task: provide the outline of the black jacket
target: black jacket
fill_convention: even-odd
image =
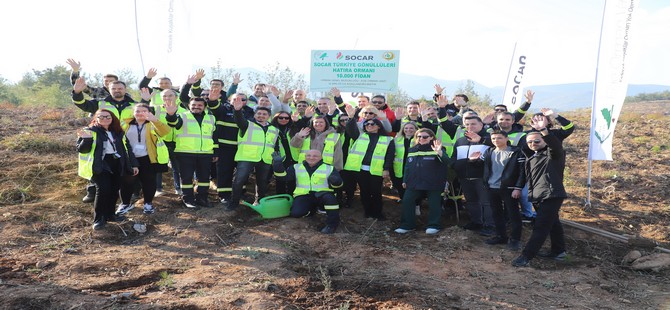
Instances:
[[[465,136],[458,139],[454,145],[454,151],[452,155],[452,168],[456,171],[458,178],[462,179],[481,178],[484,176],[483,166],[474,166],[468,164],[468,155],[470,152],[470,148],[475,145],[484,145],[491,146],[490,137],[486,130],[484,129],[477,133],[481,137],[479,141],[470,141]],[[465,153],[462,159],[458,159],[458,152]]]
[[[107,141],[108,137],[106,132],[103,128],[94,126],[95,127],[89,127],[90,130],[96,133],[96,139],[94,142],[93,138],[78,138],[76,146],[79,153],[88,153],[92,150],[93,143],[96,143],[96,147],[94,151],[94,156],[92,168],[93,175],[97,175],[104,171],[113,172],[103,159],[103,154],[104,148],[103,143]],[[121,157],[120,159],[121,175],[133,175],[132,167],[140,167],[133,153],[131,148],[126,149],[124,145],[125,133],[123,133],[113,134],[114,140],[114,145],[117,152]]]
[[[406,185],[406,189],[415,190],[436,190],[443,191],[447,180],[447,171],[450,160],[446,154],[446,150],[442,146],[442,156],[438,156],[432,149],[430,144],[422,145],[419,144],[409,149],[407,153],[407,160],[404,167],[403,176],[403,181]]]
[[[524,165],[526,159],[520,148],[512,146],[508,146],[509,150],[514,152],[512,155],[504,166],[501,178],[501,189],[522,189],[525,185],[526,180],[525,177]],[[483,165],[484,171],[483,180],[487,189],[489,186],[489,181],[492,171],[492,162],[491,155],[495,148],[488,148],[483,155],[484,160],[469,161],[471,165]]]
[[[529,194],[528,198],[530,202],[540,202],[547,199],[556,198],[566,198],[567,194],[563,185],[563,176],[565,165],[565,152],[563,148],[562,143],[558,137],[551,133],[542,137],[548,146],[536,152],[529,149],[522,149],[526,157],[525,168],[525,172],[529,189]]]

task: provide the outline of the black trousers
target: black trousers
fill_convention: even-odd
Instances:
[[[136,157],[139,164],[139,172],[137,176],[128,175],[122,178],[121,191],[121,199],[123,204],[129,204],[138,179],[143,193],[144,202],[151,204],[156,192],[156,173],[152,165],[148,156]]]
[[[358,172],[351,171],[345,170],[341,170],[340,173],[344,183],[343,186],[335,190],[338,196],[338,197],[342,197],[344,193],[346,196],[347,201],[352,201],[354,196],[357,184],[357,180],[356,179]]]
[[[340,224],[339,206],[337,202],[337,199],[333,193],[329,192],[323,192],[317,193],[311,192],[310,194],[298,196],[294,198],[290,213],[290,216],[295,218],[304,217],[314,213],[318,207],[323,206],[326,212],[326,225],[336,228]]]
[[[111,170],[111,172],[106,170],[98,174],[93,175],[91,181],[95,184],[96,192],[94,203],[94,222],[99,222],[114,221],[115,217],[115,212],[116,202],[119,197],[119,190],[121,182],[120,160],[111,155],[106,155],[103,159]]]
[[[198,154],[176,153],[177,159],[179,163],[180,171],[182,193],[184,202],[192,203],[196,200],[206,202],[208,193],[210,171],[213,155],[209,154]],[[194,173],[197,180],[197,195],[194,195],[194,190],[193,179]]]
[[[382,220],[385,218],[382,212],[382,197],[383,177],[379,176],[371,175],[369,171],[362,171],[356,173],[357,175],[356,179],[360,188],[361,201],[364,207],[365,217],[370,217]]]
[[[234,159],[237,150],[237,146],[227,145],[221,145],[219,151],[219,157],[216,163],[216,176],[217,192],[219,197],[227,200],[231,200],[234,171],[236,167],[236,163]]]
[[[507,239],[507,228],[506,226],[507,218],[509,218],[511,230],[510,238],[516,240],[520,240],[522,231],[522,227],[521,212],[520,214],[518,199],[512,198],[511,195],[513,191],[512,189],[498,189],[490,188],[489,190],[490,204],[496,229],[497,235]]]
[[[550,237],[552,253],[560,253],[565,251],[565,246],[564,231],[559,218],[559,211],[564,198],[548,199],[538,203],[532,203],[537,213],[531,236],[522,252],[528,259],[534,258],[541,248],[547,237]]]

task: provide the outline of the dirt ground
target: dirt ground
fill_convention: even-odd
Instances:
[[[145,216],[139,207],[130,212],[128,222],[109,224],[104,230],[92,232],[92,206],[81,202],[85,181],[76,176],[75,130],[86,122],[81,113],[71,109],[44,111],[0,106],[0,309],[565,309],[670,309],[670,270],[634,270],[621,259],[632,250],[639,250],[643,256],[659,252],[654,247],[670,248],[670,199],[669,102],[628,105],[618,124],[615,139],[613,162],[593,162],[591,206],[585,208],[589,111],[564,113],[578,128],[565,142],[568,154],[565,183],[570,196],[562,208],[561,217],[643,242],[625,243],[565,226],[569,258],[563,262],[534,259],[530,268],[515,268],[509,264],[519,253],[483,243],[484,237],[457,227],[468,222],[465,211],[457,222],[455,215],[444,216],[444,230],[431,237],[420,230],[406,235],[395,234],[401,213],[392,190],[385,188],[384,210],[388,221],[365,220],[360,204],[341,211],[342,223],[336,234],[323,236],[316,230],[326,219],[318,214],[310,218],[261,220],[250,207],[227,213],[220,206],[191,210],[181,206],[176,195],[169,193],[155,199],[156,214]],[[132,228],[135,223],[145,224],[148,230],[141,234]],[[531,226],[524,226],[523,240],[530,236]],[[425,226],[425,217],[419,217],[419,227]]]

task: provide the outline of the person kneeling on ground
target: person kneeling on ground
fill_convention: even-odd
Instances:
[[[340,222],[339,209],[339,205],[332,189],[342,187],[343,182],[337,170],[332,166],[323,162],[321,152],[317,150],[309,150],[305,156],[305,160],[290,167],[285,172],[282,162],[282,156],[277,152],[273,153],[273,166],[276,178],[286,178],[287,181],[296,181],[296,187],[293,193],[294,198],[290,213],[290,216],[295,218],[308,216],[322,206],[326,213],[326,226],[321,229],[321,233],[327,234],[331,234],[335,232]]]

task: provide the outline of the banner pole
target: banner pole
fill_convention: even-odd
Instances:
[[[602,42],[602,38],[604,25],[605,15],[607,4],[607,0],[605,0],[601,22],[601,29],[600,33],[598,46],[596,67],[596,71],[593,88],[592,100],[591,123],[590,132],[589,137],[591,138],[595,129],[596,119],[596,110],[595,112],[596,104],[596,95],[598,79],[598,75],[600,56],[600,51]],[[587,196],[585,204],[585,207],[591,207],[591,194],[592,160],[592,142],[589,138],[588,160],[588,164],[587,191]]]
[[[511,69],[513,65],[515,56],[516,54],[516,49],[518,41],[517,43],[516,41],[513,50],[513,52],[511,57],[510,64],[508,70],[508,74],[506,79],[506,83],[504,89],[503,98],[503,102],[500,102],[505,105],[507,104],[504,101],[506,97],[506,92],[507,94],[508,88],[509,78],[511,73]]]

